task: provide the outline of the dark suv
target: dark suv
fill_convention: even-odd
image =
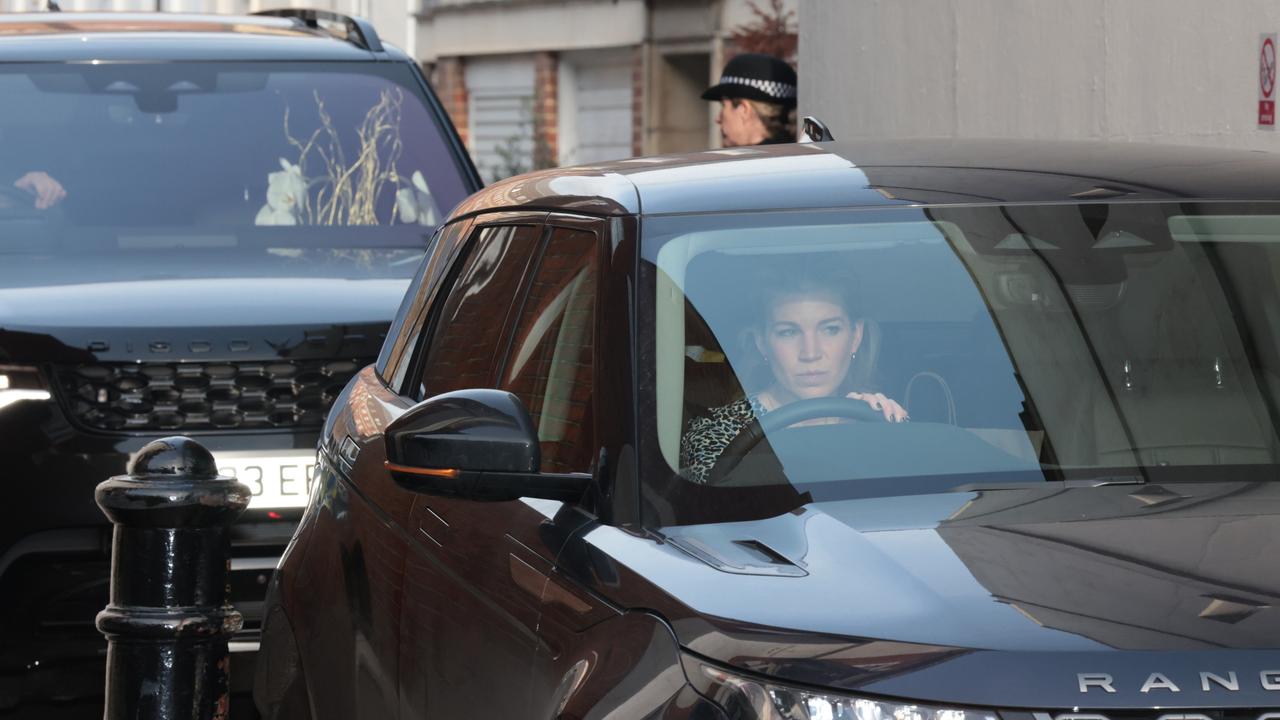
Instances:
[[[478,176],[416,63],[402,52],[382,43],[367,22],[321,12],[295,10],[250,17],[118,14],[7,15],[0,20],[0,323],[0,459],[9,499],[0,514],[0,711],[38,699],[69,699],[101,690],[104,642],[92,622],[105,605],[110,533],[92,498],[95,484],[124,470],[129,455],[154,438],[181,433],[196,437],[213,451],[221,468],[252,486],[255,499],[234,532],[232,596],[248,621],[233,650],[253,650],[266,579],[293,531],[310,487],[319,429],[329,405],[355,372],[374,360],[392,318],[441,218],[479,185]]]
[[[268,718],[696,718],[850,720],[1263,720],[1280,717],[1280,207],[1280,159],[1260,153],[1088,144],[921,142],[785,145],[626,161],[525,176],[490,187],[456,210],[411,289],[379,359],[347,386],[327,421],[312,498],[270,592],[255,697]]]

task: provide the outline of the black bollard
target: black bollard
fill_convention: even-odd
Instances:
[[[104,720],[214,720],[228,717],[229,689],[228,638],[242,627],[242,616],[226,602],[230,548],[228,527],[249,504],[250,488],[218,473],[212,454],[200,444],[186,437],[171,437],[149,443],[130,462],[126,475],[113,477],[98,485],[95,496],[100,508],[114,524],[110,603],[97,617],[97,627],[108,639]]]

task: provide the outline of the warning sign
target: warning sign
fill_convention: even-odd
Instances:
[[[1262,34],[1260,44],[1259,63],[1258,126],[1274,130],[1275,122],[1276,64],[1276,34]]]

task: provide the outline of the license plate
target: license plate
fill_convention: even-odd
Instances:
[[[314,454],[294,452],[256,453],[224,452],[216,455],[219,474],[232,476],[249,487],[252,492],[249,508],[262,509],[301,507],[306,506],[315,474],[316,458]]]

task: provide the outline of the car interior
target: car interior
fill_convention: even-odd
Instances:
[[[1275,268],[1280,221],[1241,214],[1201,216],[1177,204],[1133,204],[942,208],[928,210],[929,221],[842,228],[799,228],[738,233],[735,241],[707,237],[686,242],[684,268],[666,265],[668,282],[682,286],[683,367],[666,367],[667,377],[682,376],[679,428],[683,434],[692,420],[767,386],[770,373],[748,335],[757,278],[786,262],[840,268],[857,287],[866,338],[851,369],[860,386],[873,388],[900,402],[911,413],[912,430],[862,429],[879,444],[925,431],[920,425],[957,427],[1011,463],[980,453],[974,471],[1002,466],[1062,469],[1274,464],[1277,456],[1276,414],[1280,388],[1280,305]],[[921,474],[919,464],[907,460],[879,468],[897,475]],[[789,470],[782,448],[790,441],[779,434],[769,440]],[[837,431],[809,429],[807,443]],[[844,430],[831,442],[850,443],[854,431]],[[664,398],[659,391],[659,426],[663,427]],[[665,407],[668,426],[674,418],[670,402]],[[673,450],[668,428],[664,455]]]

